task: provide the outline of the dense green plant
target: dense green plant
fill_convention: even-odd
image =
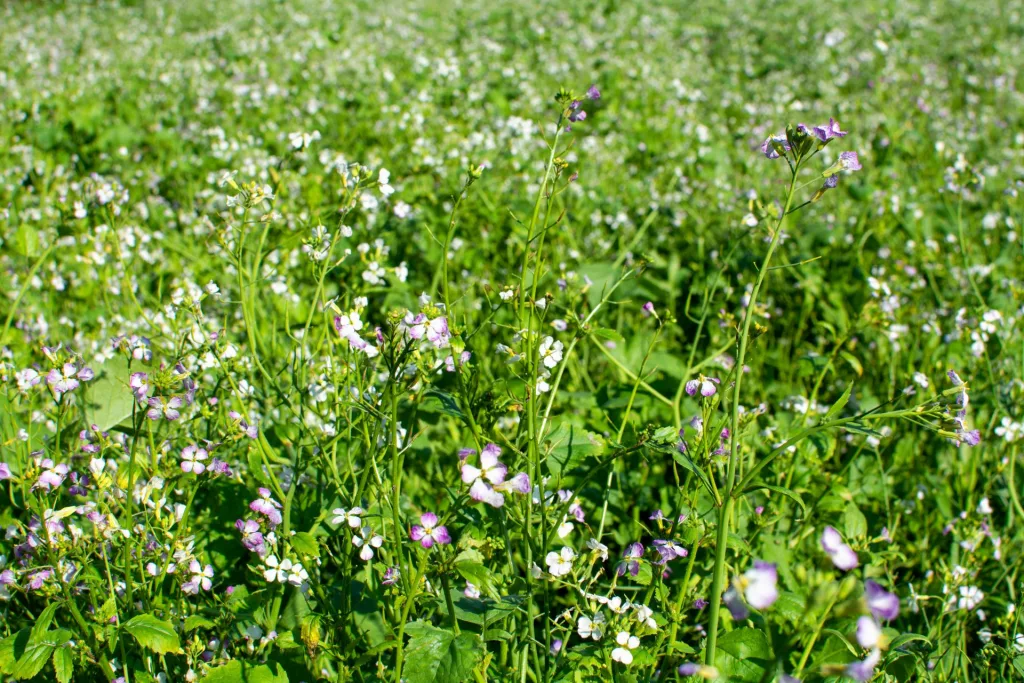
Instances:
[[[1017,621],[1022,508],[1017,473],[1024,371],[1021,228],[1024,149],[1017,81],[1024,21],[1005,3],[872,3],[848,8],[800,2],[763,9],[755,3],[575,3],[274,3],[253,1],[232,7],[26,4],[4,7],[0,168],[0,381],[0,677],[20,681],[625,681],[1010,680],[1024,674],[1024,630]]]

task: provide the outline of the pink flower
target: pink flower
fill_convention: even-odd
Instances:
[[[493,507],[502,507],[504,503],[504,491],[512,491],[523,494],[530,492],[530,482],[527,473],[519,473],[509,480],[505,480],[507,473],[507,466],[500,462],[499,457],[501,453],[500,447],[492,443],[484,447],[480,455],[480,468],[465,463],[461,468],[462,480],[466,483],[471,484],[470,495],[473,500],[485,502]]]
[[[442,525],[438,525],[438,518],[433,512],[427,512],[421,515],[420,520],[421,524],[413,526],[410,531],[410,536],[412,540],[420,542],[421,546],[426,549],[430,549],[435,543],[446,545],[451,543],[451,539],[446,527]]]

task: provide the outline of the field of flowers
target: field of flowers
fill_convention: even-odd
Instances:
[[[1015,474],[1024,434],[1024,94],[1024,5],[1008,0],[867,0],[863,3],[612,0],[120,2],[12,2],[0,8],[0,639],[0,681],[164,683],[701,681],[1010,681],[1024,677],[1023,474]]]

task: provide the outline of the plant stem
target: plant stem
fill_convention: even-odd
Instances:
[[[758,273],[745,313],[736,362],[735,384],[732,395],[732,415],[729,459],[723,504],[719,509],[713,580],[710,598],[710,611],[707,644],[705,654],[705,663],[710,666],[714,665],[716,651],[721,602],[725,579],[725,558],[730,521],[733,508],[733,492],[739,455],[738,451],[739,431],[739,411],[744,364],[749,338],[749,329],[756,310],[757,298],[773,255],[780,240],[796,187],[796,180],[801,165],[798,158],[794,167],[784,208],[777,221],[767,253]]]

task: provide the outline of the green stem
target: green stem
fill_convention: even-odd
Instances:
[[[732,414],[729,463],[723,504],[719,509],[713,580],[710,601],[710,611],[705,663],[710,666],[714,664],[716,652],[721,603],[725,580],[725,558],[730,521],[733,505],[733,493],[739,456],[738,450],[739,432],[739,410],[744,366],[749,337],[749,331],[756,309],[758,296],[772,257],[779,243],[796,188],[796,182],[801,160],[797,159],[792,175],[785,205],[779,217],[765,258],[760,268],[746,309],[736,362],[735,384],[732,395]]]

